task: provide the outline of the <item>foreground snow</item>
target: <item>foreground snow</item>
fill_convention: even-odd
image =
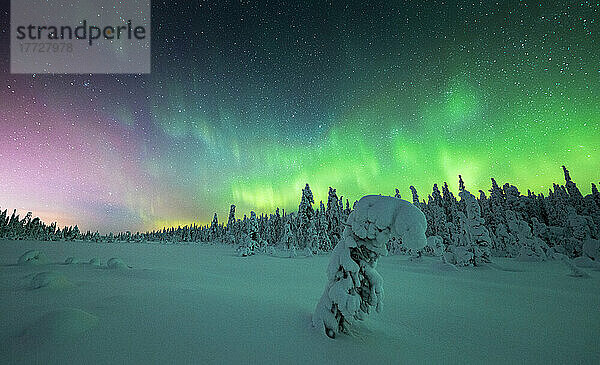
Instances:
[[[496,259],[491,267],[456,271],[429,258],[414,262],[403,256],[383,257],[377,268],[386,283],[385,310],[360,324],[351,335],[330,340],[311,327],[311,316],[326,281],[327,256],[284,258],[264,256],[237,257],[233,249],[216,246],[184,246],[27,242],[0,241],[0,363],[348,363],[600,363],[600,271],[585,268],[588,278],[572,277],[568,268],[560,261],[529,263]],[[20,256],[31,248],[43,252],[49,263],[16,265]],[[109,269],[106,262],[113,257],[121,259]],[[73,258],[73,264],[62,265],[69,256]]]

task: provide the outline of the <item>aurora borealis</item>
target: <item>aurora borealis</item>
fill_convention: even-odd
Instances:
[[[372,2],[321,2],[187,1],[179,3],[153,1],[152,14],[152,73],[148,75],[13,75],[8,72],[8,26],[0,30],[0,207],[32,211],[46,221],[78,225],[83,229],[106,231],[144,230],[179,224],[208,223],[216,211],[223,222],[231,204],[237,204],[239,214],[271,212],[277,207],[296,210],[304,184],[309,183],[317,201],[326,199],[329,185],[352,201],[368,193],[392,194],[396,186],[407,199],[412,184],[425,199],[433,184],[445,181],[456,191],[457,175],[462,174],[469,190],[490,189],[489,177],[516,185],[522,191],[546,192],[553,182],[563,182],[561,165],[565,164],[584,194],[600,176],[600,3],[583,1],[558,4],[526,2]],[[8,24],[8,8],[1,9],[0,24]]]

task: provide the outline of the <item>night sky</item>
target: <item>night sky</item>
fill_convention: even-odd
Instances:
[[[230,203],[238,205],[238,217],[251,211],[271,212],[277,207],[296,210],[304,184],[309,183],[317,200],[325,200],[330,185],[352,201],[368,193],[392,194],[397,186],[405,199],[410,197],[409,185],[414,185],[425,199],[433,183],[447,181],[454,191],[461,173],[469,190],[490,189],[489,177],[545,194],[553,182],[562,182],[561,164],[567,165],[582,191],[587,193],[600,176],[600,2],[521,2],[384,1],[380,2],[312,1],[208,1],[154,2],[152,8],[152,74],[143,75],[9,75],[9,10],[3,1],[0,16],[0,207],[32,212],[46,221],[78,225],[83,229],[106,231],[143,230],[172,225],[209,222],[214,212],[225,222]]]

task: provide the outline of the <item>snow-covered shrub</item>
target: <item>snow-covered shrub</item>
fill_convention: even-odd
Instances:
[[[422,212],[412,204],[406,201],[391,197],[370,195],[362,197],[348,217],[346,227],[340,240],[332,252],[327,272],[328,282],[312,318],[313,326],[323,329],[327,337],[334,338],[338,332],[347,332],[348,326],[356,320],[362,320],[374,308],[379,312],[382,308],[383,294],[383,279],[375,269],[379,256],[388,254],[386,246],[391,237],[398,237],[408,249],[419,249],[425,246],[426,242],[425,232],[427,223]]]
[[[49,261],[48,260],[46,256],[43,252],[36,250],[29,250],[19,257],[18,261],[16,262],[20,265],[30,265],[45,264]]]

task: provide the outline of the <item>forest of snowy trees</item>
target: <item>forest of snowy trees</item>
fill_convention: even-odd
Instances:
[[[489,261],[491,256],[514,257],[524,260],[541,260],[565,255],[569,257],[586,256],[595,261],[600,260],[600,194],[595,184],[591,184],[591,194],[584,196],[572,180],[568,170],[563,166],[565,185],[553,184],[547,195],[528,192],[525,196],[514,186],[508,183],[500,187],[492,177],[491,188],[487,193],[479,189],[478,196],[470,192],[460,176],[458,198],[450,191],[447,182],[440,189],[436,183],[426,200],[420,198],[415,188],[411,186],[413,204],[423,212],[427,221],[427,245],[416,253],[405,249],[400,240],[392,240],[387,244],[390,254],[400,254],[440,256],[449,263],[460,265],[476,265]],[[238,247],[239,255],[248,256],[257,253],[271,253],[276,249],[285,249],[292,256],[297,254],[312,255],[331,251],[340,239],[346,221],[352,209],[349,201],[337,196],[336,190],[330,187],[326,206],[322,201],[316,206],[309,184],[303,188],[298,212],[288,213],[278,209],[272,214],[257,215],[252,211],[250,217],[236,218],[235,204],[231,206],[227,224],[220,223],[216,213],[210,225],[194,225],[133,234],[129,232],[116,234],[82,233],[77,226],[60,229],[55,223],[47,225],[29,213],[22,219],[14,212],[9,216],[7,210],[0,212],[0,238],[16,240],[72,241],[78,240],[108,243],[119,242],[143,243],[150,242],[176,243],[220,242]],[[395,197],[401,198],[397,188]]]

